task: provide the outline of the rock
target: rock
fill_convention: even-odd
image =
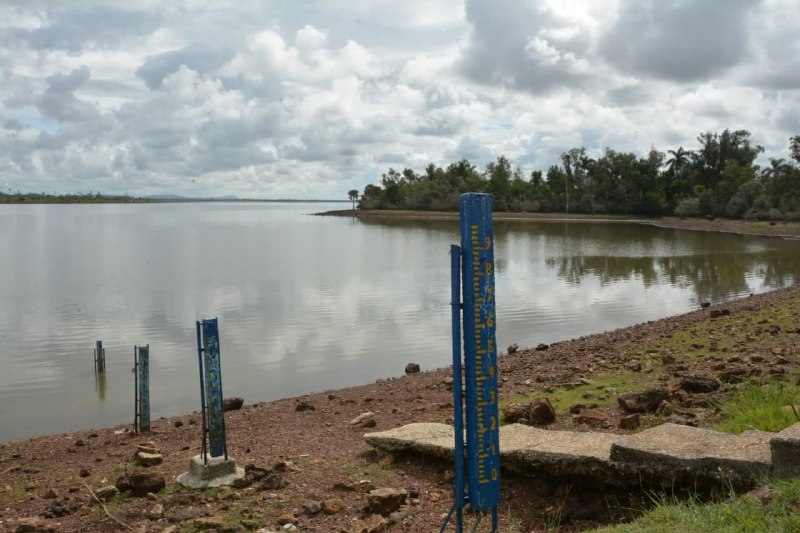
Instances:
[[[81,468],[79,472],[79,476],[83,478],[88,477],[91,475],[89,470],[85,468]]]
[[[195,519],[193,523],[196,528],[202,530],[214,529],[218,531],[222,531],[228,529],[228,524],[221,518],[211,516],[213,517],[204,517]]]
[[[585,424],[597,427],[609,427],[610,423],[610,417],[603,411],[595,409],[585,409],[578,414],[573,416],[573,423],[578,424]]]
[[[700,305],[701,308],[706,308],[710,307],[711,303],[707,301],[703,302]]]
[[[510,355],[515,353],[518,351],[519,347],[517,343],[513,343],[507,347],[507,353]]]
[[[320,503],[311,501],[313,502],[307,502],[302,505],[303,513],[309,516],[316,515],[322,511],[322,507]]]
[[[416,374],[420,372],[420,365],[416,363],[408,363],[405,368],[405,373],[408,375],[412,374]]]
[[[660,357],[663,365],[668,365],[675,364],[676,360],[675,357],[669,354],[664,354]]]
[[[24,518],[18,519],[16,523],[17,527],[14,531],[18,533],[53,533],[59,529],[60,529],[60,524],[34,517]]]
[[[618,402],[621,408],[627,413],[655,412],[661,402],[669,398],[669,393],[663,389],[649,389],[644,391],[625,393],[618,397]]]
[[[243,398],[239,397],[232,397],[223,399],[223,411],[225,412],[238,410],[242,408],[244,402]]]
[[[100,488],[95,491],[95,495],[102,501],[107,501],[118,494],[119,494],[119,490],[113,485],[109,485]]]
[[[132,491],[132,487],[130,483],[129,477],[127,476],[122,476],[117,479],[115,486],[119,491],[121,493]]]
[[[240,489],[248,487],[254,483],[255,479],[251,474],[246,474],[245,476],[240,478],[234,479],[231,485],[233,488]]]
[[[638,428],[640,424],[640,415],[637,413],[632,413],[634,414],[627,415],[620,418],[619,425],[620,429],[632,430]]]
[[[747,374],[746,369],[742,368],[734,368],[723,371],[718,374],[718,379],[725,383],[729,383],[733,384],[743,382]]]
[[[340,512],[344,509],[344,504],[342,500],[337,498],[331,498],[323,501],[321,506],[323,511],[327,514],[336,514]]]
[[[379,514],[387,514],[397,510],[406,500],[407,493],[404,489],[386,488],[379,488],[369,492],[367,497],[368,503],[368,508],[372,513]]]
[[[720,383],[716,379],[712,378],[697,376],[692,376],[681,379],[680,388],[690,393],[708,393],[713,392],[719,389]]]
[[[278,473],[274,473],[269,475],[260,483],[256,489],[257,491],[272,490],[276,490],[282,488],[284,484],[282,475]]]
[[[311,411],[315,410],[315,408],[311,403],[306,400],[299,400],[295,408],[295,411],[301,412],[306,411]]]
[[[549,345],[543,343],[539,343],[535,348],[536,351],[544,351],[548,349],[549,349]]]
[[[349,422],[350,425],[354,425],[363,424],[366,420],[371,419],[375,417],[375,413],[370,411],[362,413],[354,418]]]
[[[370,419],[365,420],[362,425],[362,427],[367,428],[372,428],[376,426],[377,424],[376,420],[374,418],[370,418]]]
[[[145,497],[149,492],[153,493],[157,493],[166,486],[164,475],[154,472],[138,472],[130,475],[130,482],[134,496]]]
[[[147,515],[148,519],[153,520],[158,520],[162,518],[164,514],[164,509],[163,505],[159,504],[155,504],[154,506],[147,510]]]
[[[156,444],[150,441],[137,444],[137,452],[141,452],[153,454],[160,454],[161,452],[160,448],[158,448]]]
[[[56,492],[53,488],[49,488],[42,496],[43,499],[53,499],[57,498],[57,494]]]
[[[502,413],[504,418],[507,423],[513,423],[517,422],[521,419],[527,419],[528,411],[527,407],[515,402],[508,402],[502,409]]]
[[[452,391],[454,382],[452,377],[448,376],[442,380],[442,382],[445,386],[447,389]]]
[[[757,501],[764,505],[768,504],[773,500],[774,496],[774,489],[767,487],[762,487],[750,491],[745,494],[744,497]]]
[[[276,521],[278,524],[282,526],[288,524],[292,524],[296,523],[297,520],[294,515],[287,513],[286,513],[279,516]]]
[[[352,525],[350,531],[352,533],[379,533],[386,530],[388,523],[382,516],[374,514],[366,517],[367,518],[355,520]]]
[[[141,466],[146,467],[156,466],[163,463],[163,456],[159,453],[146,453],[141,451],[137,451],[134,458]]]
[[[179,428],[183,426],[185,424],[180,420],[176,420],[178,421],[175,421],[173,425],[174,425],[175,428]]]
[[[528,416],[527,417],[531,424],[536,425],[545,425],[554,422],[556,418],[556,414],[552,405],[547,397],[543,397],[533,400],[528,406]]]

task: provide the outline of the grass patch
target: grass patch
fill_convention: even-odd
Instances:
[[[745,496],[714,503],[703,504],[698,498],[684,500],[668,496],[654,497],[654,508],[636,520],[628,524],[602,528],[594,531],[606,533],[673,533],[687,531],[699,533],[769,531],[800,531],[800,478],[787,482],[775,482],[772,486],[774,493],[772,500],[764,504],[758,499]]]
[[[546,396],[550,401],[557,414],[564,414],[575,404],[596,404],[600,407],[613,407],[618,404],[617,399],[618,395],[627,392],[642,390],[656,385],[660,374],[656,371],[645,373],[628,371],[593,375],[586,383],[576,382],[572,385],[559,388],[550,393],[538,392],[532,394],[516,396],[507,400],[500,400],[500,410],[508,403],[512,401],[522,404],[526,404],[537,397]],[[507,423],[501,414],[501,424]]]
[[[18,486],[5,486],[0,489],[0,505],[5,506],[17,502],[23,501],[27,499],[27,493],[23,486]]]
[[[794,406],[800,404],[800,389],[797,385],[780,382],[776,382],[763,386],[751,385],[721,401],[722,420],[715,429],[722,431],[736,434],[749,430],[757,430],[773,432],[780,431],[800,421],[800,415]]]

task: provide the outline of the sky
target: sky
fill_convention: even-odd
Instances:
[[[651,149],[696,148],[700,132],[745,129],[766,149],[759,162],[787,155],[788,138],[800,133],[800,6],[799,0],[348,0],[137,1],[131,2],[11,0],[0,3],[0,191],[206,196],[237,196],[243,198],[346,199],[348,190],[378,182],[387,168],[423,170],[430,162],[441,166],[465,158],[480,168],[503,154],[526,173],[558,163],[560,154],[579,145],[598,157],[606,147],[643,155]]]

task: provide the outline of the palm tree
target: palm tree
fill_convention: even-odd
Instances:
[[[352,201],[353,205],[352,210],[355,211],[355,202],[358,200],[359,194],[358,190],[354,189],[348,191],[348,196],[351,201]]]
[[[683,168],[687,165],[693,152],[684,150],[682,146],[675,150],[668,150],[668,154],[672,156],[666,161],[668,169],[673,175],[680,173]]]

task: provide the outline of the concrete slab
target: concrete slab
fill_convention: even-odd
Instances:
[[[783,430],[774,436],[770,441],[771,458],[773,466],[773,475],[778,478],[782,479],[786,479],[800,476],[800,422]]]
[[[182,474],[177,477],[177,481],[183,485],[192,488],[198,488],[217,487],[231,485],[234,480],[245,477],[244,469],[237,467],[234,459],[229,456],[228,459],[221,457],[209,457],[207,462],[203,460],[202,454],[191,457],[189,471]]]
[[[363,436],[366,442],[375,448],[389,452],[413,452],[445,458],[453,458],[454,450],[454,428],[449,425],[438,423],[413,423],[381,432],[368,433]]]
[[[620,469],[635,474],[645,481],[692,483],[705,481],[728,482],[734,485],[745,484],[768,473],[771,467],[770,440],[775,434],[753,431],[736,435],[721,433],[712,430],[668,423],[628,436],[612,445],[610,459]]]

